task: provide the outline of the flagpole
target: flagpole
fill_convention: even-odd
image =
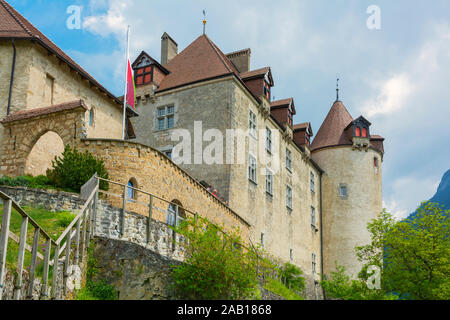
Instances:
[[[125,76],[126,80],[125,83],[124,102],[123,124],[122,140],[125,140],[126,136],[126,117],[127,105],[128,77],[128,69],[129,53],[130,39],[129,41],[130,35],[130,25],[128,25],[127,34],[127,49],[125,69],[126,69]]]

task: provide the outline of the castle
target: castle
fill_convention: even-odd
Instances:
[[[177,43],[165,32],[161,38],[161,62],[144,51],[133,62],[137,94],[137,110],[128,109],[126,114],[127,132],[126,141],[122,141],[122,102],[99,83],[5,1],[0,0],[0,94],[1,112],[0,142],[2,149],[0,175],[43,174],[49,166],[54,156],[60,154],[65,144],[70,144],[89,150],[106,161],[112,179],[136,187],[161,193],[161,197],[177,198],[187,208],[195,208],[201,214],[223,222],[245,227],[248,241],[261,245],[275,258],[298,265],[304,272],[309,291],[319,297],[317,286],[320,274],[329,274],[339,262],[354,276],[362,269],[354,254],[354,247],[371,241],[366,225],[382,211],[382,166],[384,153],[382,137],[371,134],[369,121],[363,117],[353,118],[342,102],[337,99],[315,137],[310,123],[293,124],[293,116],[302,112],[301,119],[306,117],[292,98],[273,101],[270,89],[276,84],[270,67],[251,70],[251,49],[246,49],[226,54],[204,33],[179,53]],[[201,123],[203,131],[213,130],[225,138],[228,130],[243,130],[249,133],[239,151],[236,146],[226,151],[245,153],[245,160],[241,163],[193,161],[176,166],[171,160],[176,149],[172,136],[174,131],[181,129],[195,137],[196,123]],[[201,138],[200,149],[211,144]],[[195,159],[195,141],[190,159]],[[170,224],[169,216],[159,218]]]

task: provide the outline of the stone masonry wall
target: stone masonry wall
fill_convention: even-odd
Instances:
[[[103,159],[111,180],[127,185],[132,178],[137,188],[153,194],[168,201],[178,201],[182,207],[191,212],[185,212],[186,216],[191,217],[195,213],[219,225],[224,225],[226,230],[233,228],[240,228],[243,238],[247,239],[250,226],[246,221],[216,198],[184,171],[177,166],[163,154],[153,148],[140,144],[115,140],[85,139],[79,145],[80,149],[87,150],[99,158]],[[138,192],[133,203],[127,203],[127,208],[144,216],[148,215],[149,196]],[[155,198],[154,206],[163,210],[154,210],[153,217],[156,221],[166,222],[166,212],[168,204]],[[121,209],[122,205],[121,195],[125,192],[122,187],[111,184],[109,192],[117,195],[120,197],[109,197],[108,201],[116,207]]]

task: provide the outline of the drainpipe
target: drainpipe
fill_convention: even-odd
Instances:
[[[321,278],[323,281],[325,276],[324,273],[324,267],[323,240],[323,206],[322,187],[322,180],[323,174],[321,171],[320,176],[320,240],[321,268]],[[322,286],[322,289],[324,300],[326,300],[326,293]]]
[[[15,66],[16,58],[16,48],[15,44],[14,39],[12,39],[13,53],[12,67],[10,81],[9,95],[8,102],[7,111],[7,115],[11,114],[10,113],[11,103],[12,95],[12,91],[14,79]]]

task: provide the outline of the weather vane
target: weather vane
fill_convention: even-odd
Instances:
[[[203,12],[204,17],[203,24],[203,33],[205,36],[206,32],[206,22],[207,24],[206,17],[206,12],[204,9]]]
[[[336,87],[337,97],[336,101],[339,101],[339,80],[341,79],[337,78],[337,83]]]

